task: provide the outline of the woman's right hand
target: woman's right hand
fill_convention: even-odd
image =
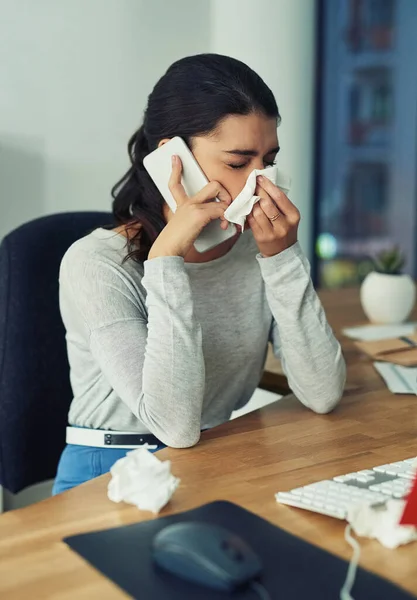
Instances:
[[[169,188],[177,204],[177,209],[150,249],[148,259],[164,256],[185,256],[205,226],[214,220],[223,218],[224,213],[231,201],[231,197],[227,191],[220,183],[213,181],[209,183],[197,194],[193,198],[188,197],[181,182],[182,164],[179,156],[172,156],[172,171],[169,183]],[[221,202],[212,200],[217,197]]]

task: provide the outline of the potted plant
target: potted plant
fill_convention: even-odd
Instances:
[[[415,283],[409,275],[401,273],[405,263],[405,257],[397,246],[379,253],[373,260],[375,270],[368,274],[361,285],[360,297],[363,310],[371,322],[388,324],[401,323],[408,318],[414,306],[416,294]]]

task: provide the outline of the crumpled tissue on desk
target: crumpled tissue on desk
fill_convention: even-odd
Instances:
[[[110,471],[112,478],[108,485],[108,498],[117,503],[122,501],[135,505],[138,509],[151,511],[156,514],[167,504],[181,481],[171,473],[171,461],[161,461],[144,447],[129,451],[126,456],[118,460],[112,467]]]
[[[405,500],[389,499],[383,506],[375,506],[364,504],[353,504],[348,510],[348,515],[347,519],[355,533],[359,536],[373,538],[377,540],[384,546],[391,549],[397,548],[399,546],[417,540],[417,531],[416,527],[409,525],[400,525],[399,523],[405,507]]]

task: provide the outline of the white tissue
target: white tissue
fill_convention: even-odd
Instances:
[[[417,539],[417,531],[416,527],[407,525],[398,525],[404,510],[405,504],[405,500],[398,500],[390,499],[383,505],[379,505],[373,506],[365,504],[355,504],[349,507],[347,519],[355,533],[359,536],[367,537],[376,539],[384,546],[391,549],[396,548],[400,545],[408,543]]]
[[[141,510],[149,510],[156,514],[168,503],[179,484],[180,480],[172,475],[170,470],[171,466],[170,460],[162,462],[144,446],[127,453],[125,457],[118,460],[112,467],[110,471],[112,478],[108,485],[108,498],[114,502],[119,502],[123,501],[136,506]]]
[[[291,185],[291,179],[280,171],[275,167],[269,167],[262,170],[253,170],[250,174],[243,189],[226,210],[224,214],[225,218],[230,222],[240,225],[243,230],[245,224],[246,218],[251,212],[255,203],[259,201],[260,197],[255,195],[256,183],[256,177],[262,174],[276,185],[287,195]]]

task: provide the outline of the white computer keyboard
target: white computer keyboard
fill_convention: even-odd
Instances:
[[[326,480],[301,487],[285,492],[276,493],[276,499],[279,503],[312,511],[340,519],[346,519],[348,507],[353,504],[360,503],[378,504],[385,501],[389,498],[403,498],[409,493],[416,473],[417,457],[335,477],[331,480]]]

